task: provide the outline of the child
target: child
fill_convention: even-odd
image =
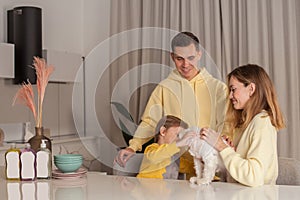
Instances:
[[[184,135],[182,139],[179,140],[177,136],[181,130],[188,128],[188,124],[176,117],[171,115],[167,115],[161,119],[158,123],[156,127],[155,143],[152,144],[146,147],[143,160],[140,168],[140,172],[136,177],[143,178],[148,178],[171,179],[178,179],[179,160],[180,154],[179,156],[180,148],[188,145],[190,141],[195,135],[195,133],[189,133]]]

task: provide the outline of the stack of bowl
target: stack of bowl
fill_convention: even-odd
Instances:
[[[57,155],[54,155],[54,163],[57,168],[62,172],[65,173],[69,173],[77,171],[81,166],[82,164],[82,155],[78,154],[61,154]]]

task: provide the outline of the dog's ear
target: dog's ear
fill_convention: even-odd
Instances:
[[[182,138],[185,134],[186,133],[187,133],[189,129],[185,129],[181,130],[178,134],[178,138],[181,139],[182,139]]]
[[[180,131],[177,136],[180,140],[183,136],[183,133],[185,132],[181,131]]]

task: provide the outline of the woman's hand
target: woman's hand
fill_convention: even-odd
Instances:
[[[225,143],[222,138],[220,134],[209,128],[202,128],[200,132],[200,138],[204,140],[218,151],[220,152],[221,151],[230,145],[225,144]]]
[[[220,136],[222,137],[224,143],[231,147],[235,150],[235,148],[232,140],[226,135],[224,135]]]

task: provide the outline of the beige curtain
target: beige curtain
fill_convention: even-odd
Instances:
[[[221,0],[222,22],[222,67],[225,73],[230,72],[234,67],[248,63],[254,63],[263,66],[270,76],[276,87],[281,107],[287,119],[287,128],[279,132],[278,137],[278,151],[280,156],[294,157],[300,160],[300,150],[299,146],[300,138],[298,131],[300,127],[300,108],[299,104],[300,96],[300,87],[299,78],[300,70],[299,66],[300,46],[300,2],[297,0],[241,0],[237,1],[227,0]]]
[[[152,27],[157,27],[174,31],[191,31],[198,35],[201,41],[203,46],[206,45],[205,49],[209,55],[220,59],[203,59],[203,64],[208,67],[221,78],[220,74],[221,68],[216,68],[213,62],[217,62],[218,67],[221,63],[221,35],[220,20],[219,5],[218,0],[202,1],[162,0],[153,0],[149,1],[145,0],[111,0],[111,36],[121,34],[129,30],[133,30],[137,28]],[[110,65],[109,75],[110,83],[110,92],[113,92],[116,82],[129,71],[138,66],[153,63],[174,67],[173,63],[170,58],[170,43],[171,39],[170,34],[165,37],[155,36],[151,36],[141,33],[133,38],[128,38],[124,41],[123,39],[115,43],[111,44],[111,51],[115,52],[120,46],[130,48],[131,43],[138,41],[141,48],[121,56]],[[129,110],[133,116],[136,123],[138,123],[147,101],[156,84],[143,85],[131,96]],[[122,138],[119,133],[115,120],[110,116],[112,120],[107,131],[114,134],[109,135],[116,144],[122,143]],[[151,49],[145,48],[145,41],[154,41],[161,40],[162,48],[158,49]],[[159,75],[161,80],[169,74],[168,70],[163,70]],[[143,79],[147,79],[146,75],[141,73],[138,82],[143,82]],[[103,104],[98,108],[100,117],[100,112],[104,109]],[[127,85],[131,88],[132,83]],[[194,26],[195,22],[198,26]]]
[[[298,131],[300,127],[299,105],[300,95],[300,84],[298,78],[300,74],[299,62],[300,50],[300,2],[296,0],[162,0],[111,0],[111,36],[129,30],[145,27],[159,27],[179,31],[190,31],[198,35],[202,45],[212,58],[220,70],[223,80],[232,69],[242,64],[251,63],[259,64],[265,68],[274,82],[277,90],[280,103],[287,120],[287,128],[278,134],[278,150],[280,156],[294,157],[300,160],[300,150],[299,146],[300,138]],[[111,95],[116,82],[129,70],[137,66],[149,63],[161,63],[168,66],[172,64],[168,52],[159,50],[147,49],[139,49],[121,56],[112,63],[107,73],[107,78],[109,90],[108,95]],[[149,96],[155,84],[140,87],[132,96],[130,102],[130,111],[133,115],[135,120],[138,121]],[[136,40],[140,41],[140,47],[143,47],[143,41],[149,39],[140,34],[134,38],[130,38],[111,44],[110,51],[115,50]],[[111,138],[116,144],[122,144],[122,139],[111,116],[108,131]],[[148,77],[141,73],[139,81]],[[167,73],[162,71],[161,79],[165,77]],[[151,38],[154,42],[157,38]]]

